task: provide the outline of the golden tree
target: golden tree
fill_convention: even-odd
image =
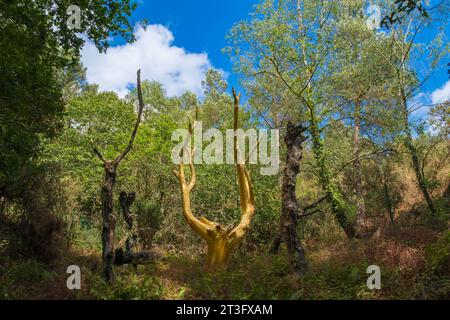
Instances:
[[[239,163],[238,158],[239,150],[235,133],[233,141],[234,159],[237,171],[238,184],[240,192],[240,204],[242,213],[239,224],[235,227],[231,229],[226,229],[216,222],[211,221],[204,217],[197,218],[192,212],[190,200],[190,194],[196,183],[196,176],[194,164],[192,162],[193,149],[191,149],[189,155],[190,161],[189,165],[191,174],[190,181],[186,181],[183,161],[181,160],[177,170],[173,172],[178,178],[181,191],[183,211],[184,216],[191,228],[206,241],[207,249],[206,270],[213,270],[221,269],[225,266],[230,254],[238,245],[243,239],[249,227],[255,209],[253,191],[250,176],[245,163]],[[238,127],[238,118],[240,94],[238,96],[233,88],[234,106],[234,133]]]

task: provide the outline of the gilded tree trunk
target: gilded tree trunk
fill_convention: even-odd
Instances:
[[[190,194],[194,187],[196,182],[196,174],[192,156],[194,152],[193,148],[188,150],[190,161],[189,165],[191,173],[191,178],[189,182],[186,180],[183,161],[178,164],[178,170],[173,171],[179,181],[182,200],[183,214],[190,227],[200,236],[206,241],[207,247],[206,270],[213,271],[224,268],[230,254],[239,244],[243,239],[250,226],[251,220],[255,210],[253,190],[249,173],[244,163],[238,163],[238,151],[237,138],[235,135],[234,140],[234,160],[236,167],[240,198],[241,216],[239,224],[234,229],[225,229],[219,224],[202,217],[197,218],[192,212],[190,200]],[[239,100],[240,95],[236,95],[235,91],[233,88],[234,106],[234,124],[233,128],[236,133],[238,126]]]
[[[222,236],[215,239],[206,239],[207,246],[206,270],[211,271],[221,270],[225,267],[228,260],[230,249],[228,245],[228,238],[226,234]]]

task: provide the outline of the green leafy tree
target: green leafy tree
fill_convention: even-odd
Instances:
[[[404,144],[410,156],[412,167],[415,173],[417,184],[423,196],[432,215],[436,216],[437,212],[430,193],[430,181],[423,170],[424,154],[419,145],[415,140],[415,135],[420,134],[423,129],[423,122],[413,117],[414,112],[423,107],[425,103],[414,101],[423,85],[427,80],[432,72],[441,61],[445,61],[449,54],[449,46],[444,33],[441,29],[432,36],[432,40],[426,45],[417,41],[418,36],[433,24],[433,18],[424,17],[417,14],[411,14],[395,24],[390,35],[391,43],[390,51],[394,53],[389,57],[386,57],[389,63],[390,68],[396,75],[394,84],[391,88],[391,94],[401,115],[401,126]],[[415,65],[418,61],[422,61],[422,67],[428,71],[420,73],[416,70],[419,68]]]
[[[326,1],[271,1],[267,0],[258,6],[251,20],[237,24],[231,31],[232,47],[231,53],[238,58],[236,62],[239,69],[247,76],[270,76],[275,82],[281,82],[284,86],[296,100],[296,106],[308,121],[308,131],[310,135],[315,159],[316,172],[322,187],[333,212],[339,224],[350,238],[355,236],[355,230],[349,218],[348,206],[341,192],[334,181],[326,162],[327,154],[324,145],[321,126],[330,119],[330,112],[340,105],[333,105],[330,109],[323,88],[329,79],[329,70],[326,62],[331,56],[336,24],[336,17],[339,11],[339,4]]]
[[[36,165],[36,160],[42,147],[42,139],[53,137],[59,133],[62,127],[61,121],[64,110],[64,98],[67,98],[65,89],[66,79],[60,75],[77,65],[81,48],[86,39],[91,40],[101,52],[108,48],[108,36],[121,36],[127,41],[134,41],[133,28],[128,19],[137,5],[130,1],[78,1],[78,5],[81,10],[81,29],[71,30],[67,23],[69,16],[65,11],[73,2],[64,0],[54,1],[44,0],[34,1],[8,0],[0,2],[0,30],[2,37],[0,44],[0,122],[0,195],[10,197],[17,196],[20,188],[32,167]]]

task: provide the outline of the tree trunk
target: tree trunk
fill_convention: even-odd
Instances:
[[[362,233],[366,232],[366,216],[364,199],[364,195],[362,183],[361,164],[359,159],[360,153],[360,136],[359,138],[361,117],[360,111],[361,105],[360,101],[355,101],[355,112],[354,119],[355,123],[354,128],[354,157],[355,161],[353,162],[354,172],[354,185],[356,201],[357,217],[357,229],[358,233]]]
[[[391,223],[394,223],[394,217],[395,219],[394,212],[394,207],[393,203],[391,199],[389,188],[387,181],[387,175],[381,164],[382,163],[376,162],[376,166],[382,183],[383,185],[384,196],[386,207],[390,220]]]
[[[349,238],[356,238],[356,232],[353,224],[348,221],[345,202],[342,194],[332,180],[329,170],[325,162],[326,156],[324,150],[323,141],[320,134],[315,117],[312,113],[311,116],[309,130],[312,137],[313,147],[313,151],[318,171],[319,181],[330,205],[332,211],[338,223]]]
[[[400,89],[400,92],[403,110],[403,116],[404,128],[406,135],[406,146],[411,156],[412,160],[413,169],[415,173],[418,184],[419,187],[427,204],[429,209],[433,216],[437,215],[436,214],[436,210],[430,195],[428,189],[425,176],[423,176],[421,170],[420,163],[417,151],[413,143],[411,128],[409,124],[408,109],[407,104],[407,100],[403,89]]]
[[[112,284],[115,280],[113,267],[115,251],[114,248],[114,237],[116,220],[113,211],[113,193],[116,177],[116,167],[113,162],[104,162],[105,172],[105,176],[104,183],[101,194],[102,196],[102,211],[103,223],[102,234],[103,270],[106,281]]]
[[[1,202],[0,207],[0,223],[3,220],[4,214],[3,214],[6,202],[6,197],[0,196],[1,201],[0,202]]]
[[[282,234],[281,229],[282,229],[281,222],[281,218],[280,221],[280,230],[276,236],[273,241],[270,249],[270,253],[275,254],[277,254],[281,245],[283,242],[283,240],[281,234]]]
[[[428,190],[425,177],[422,174],[420,170],[420,165],[418,157],[417,151],[413,145],[411,136],[410,133],[407,139],[407,147],[409,150],[412,158],[413,168],[415,172],[416,178],[417,178],[419,187],[422,193],[430,211],[432,215],[436,215],[436,211],[431,197]]]
[[[124,191],[121,191],[119,198],[119,202],[121,206],[124,220],[127,224],[128,231],[128,235],[125,246],[125,251],[121,248],[116,249],[115,252],[114,264],[119,266],[126,264],[132,264],[137,270],[137,265],[142,264],[147,264],[153,262],[157,257],[154,253],[150,252],[135,252],[135,250],[138,245],[138,229],[135,222],[135,216],[131,213],[130,209],[136,197],[136,193],[132,192],[128,194]]]
[[[209,271],[214,271],[223,269],[225,267],[228,260],[230,249],[228,245],[228,237],[225,233],[224,235],[215,239],[207,239],[207,248],[206,269]]]
[[[119,266],[127,264],[131,264],[135,266],[136,269],[138,264],[139,265],[149,264],[153,262],[158,258],[158,255],[152,252],[133,252],[120,248],[115,251],[115,256],[114,265]]]
[[[300,162],[302,155],[302,143],[307,139],[302,135],[305,130],[302,126],[295,126],[288,122],[286,135],[284,140],[287,147],[286,163],[282,181],[282,204],[280,230],[279,236],[274,241],[272,247],[272,252],[276,253],[281,243],[285,241],[291,262],[296,272],[303,275],[306,271],[308,266],[306,259],[305,254],[297,233],[298,215],[300,211],[300,207],[296,195],[296,188],[297,176],[300,170]]]
[[[389,189],[386,180],[384,180],[384,191],[386,202],[386,204],[388,211],[391,223],[394,223],[394,210],[391,199],[389,193]]]

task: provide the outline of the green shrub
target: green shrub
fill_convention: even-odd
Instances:
[[[151,247],[154,237],[156,233],[159,229],[161,225],[163,216],[162,215],[161,207],[158,203],[148,200],[141,200],[137,199],[135,203],[135,211],[137,218],[137,223],[139,236],[139,240],[143,247],[147,248]]]
[[[37,287],[41,284],[49,281],[55,277],[56,273],[48,270],[44,264],[31,259],[30,260],[18,261],[10,262],[12,261],[2,261],[2,267],[0,281],[0,299],[21,299],[30,294],[33,288]]]
[[[422,299],[450,299],[450,231],[446,231],[436,242],[428,246],[426,250],[426,269],[416,287],[418,297]]]
[[[426,252],[426,261],[427,269],[438,274],[449,276],[450,272],[450,231],[447,231],[440,237],[438,241],[428,246]]]

